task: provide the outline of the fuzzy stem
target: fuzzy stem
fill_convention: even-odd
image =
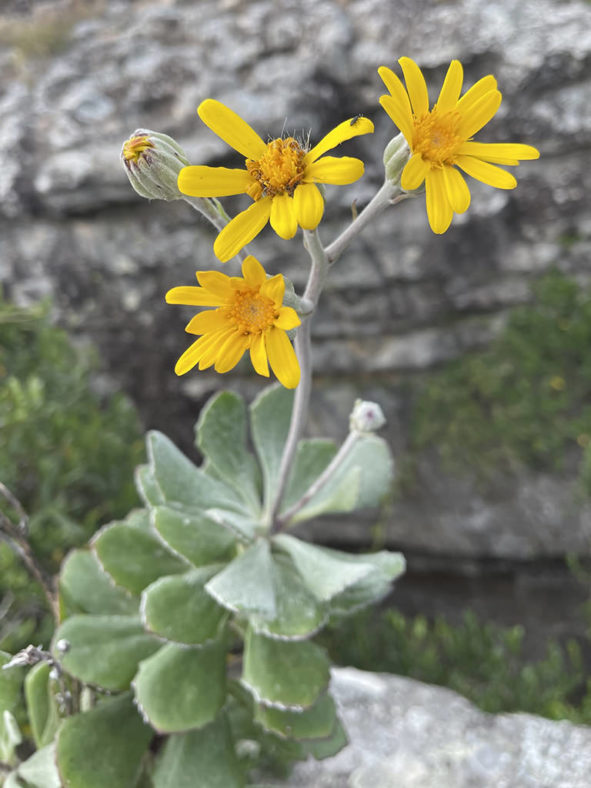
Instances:
[[[278,531],[288,526],[298,512],[329,482],[351,451],[360,436],[359,432],[355,430],[350,432],[338,451],[329,464],[322,473],[310,486],[298,501],[291,506],[278,520]]]
[[[226,212],[218,201],[207,198],[200,198],[188,196],[183,196],[184,200],[213,224],[216,229],[220,231],[227,225],[230,219]],[[249,254],[246,247],[240,250],[236,256],[241,263]]]
[[[364,209],[354,220],[325,250],[326,257],[330,264],[334,263],[351,242],[371,221],[391,204],[396,203],[409,196],[402,192],[399,185],[395,185],[386,180],[381,187]]]
[[[319,238],[317,230],[304,232],[304,245],[311,258],[311,269],[302,301],[309,305],[309,313],[304,319],[296,334],[295,349],[299,361],[301,376],[295,394],[289,430],[281,461],[277,486],[270,513],[271,534],[281,529],[277,517],[292,466],[299,440],[307,417],[311,388],[312,367],[311,346],[311,316],[316,306],[326,278],[329,266],[327,258]]]

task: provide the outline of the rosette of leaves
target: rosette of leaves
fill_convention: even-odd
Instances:
[[[329,691],[329,662],[325,651],[311,640],[330,618],[343,616],[384,596],[405,567],[402,555],[388,552],[354,555],[315,546],[285,532],[273,533],[269,518],[290,419],[293,393],[277,386],[265,390],[250,407],[250,442],[247,409],[240,396],[225,391],[215,396],[203,410],[196,429],[197,445],[205,459],[198,468],[161,433],[151,432],[147,439],[149,462],[137,470],[137,486],[146,507],[100,529],[87,550],[76,550],[66,558],[59,581],[63,621],[54,637],[53,652],[75,689],[83,686],[87,705],[60,722],[48,675],[31,679],[43,685],[28,699],[35,737],[53,771],[53,779],[71,788],[188,788],[196,785],[229,788],[245,785],[251,760],[243,755],[263,746],[289,759],[332,756],[347,742]],[[332,477],[294,516],[294,523],[330,512],[348,512],[377,503],[391,485],[392,463],[388,447],[380,437],[362,434]],[[283,512],[299,500],[334,457],[338,447],[326,440],[301,440],[282,505]],[[47,788],[52,782],[25,781],[22,785]]]

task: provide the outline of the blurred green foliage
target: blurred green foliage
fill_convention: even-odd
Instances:
[[[591,495],[591,301],[591,292],[580,287],[577,282],[557,272],[551,272],[534,285],[535,303],[512,310],[505,328],[488,349],[452,363],[430,378],[417,403],[412,428],[414,448],[436,447],[445,467],[453,471],[478,473],[485,480],[503,468],[508,471],[524,464],[534,469],[563,470],[568,457],[579,463],[581,482]]]
[[[92,389],[92,378],[98,367],[97,355],[87,346],[75,347],[64,331],[52,325],[48,304],[26,309],[17,308],[0,298],[0,479],[20,501],[29,516],[30,540],[37,556],[46,569],[53,572],[69,548],[84,543],[99,525],[127,513],[138,501],[133,480],[134,467],[144,459],[144,448],[137,413],[128,399],[118,394],[105,398]],[[22,566],[6,543],[0,543],[0,595],[11,608],[0,617],[0,649],[13,650],[32,639],[47,639],[47,621],[40,632],[34,631],[42,617],[41,596],[32,596],[32,583]]]
[[[388,672],[447,687],[465,696],[485,711],[493,713],[515,711],[524,711],[555,719],[568,719],[578,723],[591,724],[591,680],[586,679],[580,646],[572,639],[564,648],[555,642],[549,642],[545,657],[537,662],[529,662],[524,653],[524,629],[520,626],[505,628],[480,621],[474,613],[466,612],[462,624],[454,626],[440,616],[430,623],[424,616],[408,618],[395,609],[378,611],[367,609],[335,625],[320,638],[335,663],[371,671]]]

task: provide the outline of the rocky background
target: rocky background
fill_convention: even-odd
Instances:
[[[202,99],[212,96],[228,104],[264,135],[308,131],[317,139],[343,119],[361,112],[375,120],[376,134],[350,144],[346,152],[366,160],[366,177],[351,187],[330,188],[322,238],[327,244],[348,221],[353,200],[361,208],[382,181],[381,152],[395,130],[376,102],[383,89],[375,69],[405,54],[418,60],[435,95],[451,58],[463,61],[467,84],[492,71],[505,97],[500,111],[480,139],[527,142],[541,148],[542,159],[519,166],[517,190],[506,192],[471,183],[472,206],[442,238],[430,233],[422,201],[409,200],[389,212],[339,260],[314,323],[317,384],[311,430],[341,438],[355,397],[380,401],[388,419],[387,435],[399,459],[408,445],[409,382],[489,341],[503,327],[508,309],[531,298],[530,284],[552,266],[589,283],[591,241],[591,4],[578,0],[397,0],[50,0],[4,0],[0,17],[0,282],[6,294],[23,305],[51,295],[57,319],[81,340],[89,338],[102,350],[106,373],[99,385],[126,390],[140,407],[146,428],[159,427],[188,449],[198,408],[220,385],[239,387],[250,397],[262,386],[246,366],[224,379],[204,372],[175,378],[173,364],[186,345],[184,313],[163,303],[167,288],[192,281],[194,270],[215,267],[211,230],[186,203],[145,202],[131,190],[118,158],[122,142],[139,126],[165,132],[179,140],[193,162],[237,166],[237,157],[201,123],[194,110]],[[507,622],[540,620],[539,635],[572,633],[565,612],[582,598],[562,566],[565,553],[591,553],[591,506],[575,496],[573,479],[528,473],[500,481],[493,493],[443,472],[433,456],[420,458],[414,492],[392,504],[380,521],[383,541],[408,553],[411,569],[398,598],[412,610],[457,612],[472,601],[486,614]],[[266,231],[252,247],[270,272],[282,271],[298,285],[304,282],[302,249]],[[315,535],[333,543],[368,544],[372,521],[329,522],[315,528]]]

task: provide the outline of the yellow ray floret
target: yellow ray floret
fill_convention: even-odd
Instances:
[[[178,177],[178,188],[183,194],[196,197],[221,197],[245,193],[255,201],[252,205],[233,219],[219,234],[214,244],[214,252],[223,263],[234,256],[260,232],[268,222],[279,236],[285,239],[293,238],[299,226],[307,230],[314,230],[322,218],[325,203],[316,183],[344,185],[352,183],[362,176],[365,167],[359,159],[348,157],[322,157],[327,152],[348,139],[374,131],[373,123],[365,117],[357,117],[343,122],[325,136],[315,147],[307,151],[304,145],[293,137],[277,138],[267,143],[239,116],[220,102],[208,98],[199,106],[198,113],[203,122],[223,140],[245,157],[245,169],[203,166],[189,166],[182,169]]]
[[[167,303],[214,307],[214,309],[200,312],[191,319],[185,329],[189,334],[202,335],[182,355],[176,363],[175,372],[181,376],[197,365],[199,369],[213,367],[219,374],[233,369],[248,349],[256,373],[269,377],[269,365],[280,382],[287,388],[294,388],[299,384],[300,370],[296,355],[286,332],[300,325],[299,317],[293,308],[283,305],[285,283],[281,274],[268,278],[262,266],[252,255],[243,261],[241,277],[230,277],[216,271],[197,272],[198,286],[183,286],[172,288],[166,295]]]
[[[454,214],[466,211],[470,203],[470,192],[460,169],[475,179],[497,188],[512,189],[517,183],[515,177],[498,165],[515,166],[522,160],[539,158],[538,149],[528,145],[515,143],[484,143],[472,141],[472,137],[492,119],[500,105],[502,97],[492,74],[482,78],[460,98],[463,80],[463,68],[458,60],[451,61],[436,104],[430,109],[426,82],[417,64],[409,58],[404,57],[399,60],[406,86],[394,72],[385,66],[377,70],[390,94],[380,97],[380,104],[404,136],[412,153],[402,173],[400,186],[407,192],[425,185],[427,214],[430,226],[435,233],[442,234],[448,229]]]

